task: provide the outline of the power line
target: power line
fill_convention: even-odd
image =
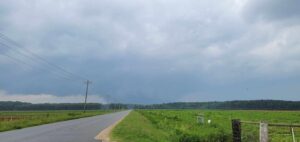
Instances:
[[[20,64],[25,65],[31,68],[32,69],[36,68],[35,66],[29,63],[24,60],[18,58],[8,54],[9,53],[5,53],[1,54],[12,59],[16,62],[18,62]],[[71,77],[65,74],[61,74],[63,73],[56,71],[58,70],[51,70],[43,69],[49,71],[61,77],[54,76],[57,78],[61,78],[60,77],[67,80],[74,80],[72,79],[71,78]],[[34,59],[36,58],[33,58],[33,57],[26,54],[18,50],[16,50],[13,48],[12,48],[15,52],[16,53],[17,53],[28,59],[31,59],[31,61],[36,62],[37,62],[39,61]],[[3,47],[11,48],[10,46],[4,43],[0,42],[0,45]],[[41,63],[40,61],[39,63]]]
[[[17,64],[21,64],[25,66],[28,70],[32,70],[36,68],[32,65],[22,60],[12,56],[8,54],[4,53],[5,54],[0,54],[0,55],[5,56],[11,59]],[[69,81],[73,80],[65,76],[63,76],[60,74],[56,72],[51,72],[54,73],[59,76],[54,76],[55,78],[60,79],[71,80]]]
[[[86,80],[85,78],[79,75],[73,73],[51,62],[50,62],[44,58],[36,54],[25,48],[24,48],[16,42],[8,37],[1,33],[0,34],[0,38],[6,43],[0,43],[5,46],[12,49],[22,55],[27,57],[28,58],[32,59],[34,61],[39,61],[56,70],[59,71],[65,75],[63,76],[68,76],[74,78],[72,79],[81,80]],[[23,52],[19,51],[22,50]],[[13,46],[10,46],[11,45]]]
[[[86,110],[86,106],[88,94],[89,85],[91,82],[92,81],[88,80],[80,75],[73,73],[47,60],[39,55],[36,54],[25,48],[16,42],[5,35],[1,33],[0,34],[0,46],[4,47],[9,48],[17,53],[22,56],[26,58],[30,59],[34,62],[38,62],[41,63],[46,64],[46,67],[50,67],[56,70],[49,70],[64,78],[69,80],[72,78],[78,80],[85,81],[86,79],[86,92],[85,96],[84,113]],[[32,67],[34,66],[30,64],[23,60],[19,59],[4,52],[4,54],[3,55],[12,59],[15,61],[24,65],[27,65],[28,67]]]
[[[70,72],[57,65],[54,64],[48,61],[44,58],[36,54],[25,48],[24,48],[20,45],[11,39],[4,35],[0,33],[0,38],[1,38],[7,42],[11,44],[15,47],[17,47],[17,48],[22,50],[24,52],[28,54],[22,54],[28,57],[29,54],[30,57],[28,58],[32,58],[36,60],[37,58],[37,60],[42,62],[49,66],[58,70],[61,71],[61,72],[71,76],[74,78],[82,80],[85,80],[85,78]],[[11,48],[20,53],[20,51],[16,49],[11,46],[9,46],[7,47]]]
[[[5,53],[0,55],[5,56],[11,59],[16,63],[21,63],[28,66],[25,66],[29,68],[29,69],[33,69],[29,67],[33,66],[24,61],[14,57],[8,54]]]

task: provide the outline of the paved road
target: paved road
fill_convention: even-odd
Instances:
[[[0,142],[100,142],[93,138],[101,131],[110,125],[115,123],[118,120],[129,113],[131,111],[123,111],[120,112],[103,115],[66,121],[54,123],[17,130],[5,132],[0,133]]]

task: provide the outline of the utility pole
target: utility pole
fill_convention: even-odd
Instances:
[[[86,83],[86,90],[85,99],[84,108],[84,112],[86,112],[86,108],[87,98],[88,94],[89,84],[92,83],[90,80],[88,80],[84,83]]]

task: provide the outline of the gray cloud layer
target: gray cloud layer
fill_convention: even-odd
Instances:
[[[59,1],[47,0],[42,1],[34,0],[17,1],[11,0],[0,1],[0,28],[1,32],[11,37],[32,51],[69,70],[87,77],[93,80],[92,90],[94,94],[113,96],[118,101],[124,102],[147,103],[177,101],[198,101],[244,99],[299,99],[298,93],[300,64],[300,46],[299,35],[300,29],[299,22],[300,10],[296,7],[300,3],[296,0],[285,1],[233,0],[216,1],[192,0],[184,1],[160,0],[145,1],[131,0],[126,1],[118,0],[102,1],[92,0],[87,1],[81,0]],[[8,49],[1,47],[0,53],[8,53],[33,65],[35,68],[14,64],[8,57],[0,56],[1,73],[0,78],[1,89],[9,92],[22,94],[27,93],[44,93],[64,96],[83,92],[84,86],[79,82],[70,82],[54,78],[55,72],[48,71],[44,65],[35,62],[21,56]]]

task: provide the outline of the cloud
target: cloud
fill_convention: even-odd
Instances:
[[[0,100],[3,101],[18,101],[34,103],[83,103],[84,101],[84,96],[80,95],[75,95],[61,96],[57,96],[50,94],[11,94],[4,91],[0,91]],[[87,102],[102,103],[107,103],[107,102],[104,98],[97,95],[90,95],[89,94]]]
[[[245,16],[253,20],[259,20],[266,21],[264,20],[271,21],[278,21],[290,19],[297,19],[299,22],[299,17],[300,11],[298,7],[300,3],[298,0],[291,0],[287,2],[283,0],[279,0],[275,1],[271,0],[266,0],[262,1],[258,0],[249,0],[245,3],[244,12]]]
[[[198,98],[196,94],[202,94],[201,99],[213,100],[242,99],[247,97],[235,95],[241,92],[234,92],[236,84],[241,84],[242,88],[254,86],[263,80],[267,80],[266,84],[270,83],[272,79],[284,79],[283,85],[290,82],[287,78],[298,78],[300,69],[299,14],[298,1],[294,0],[289,1],[229,0],[220,1],[216,0],[189,0],[185,1],[159,0],[146,1],[130,0],[125,1],[119,0],[110,1],[106,0],[101,1],[93,0],[87,2],[83,0],[61,1],[57,2],[50,0],[39,1],[35,0],[19,2],[12,0],[2,0],[0,4],[0,30],[17,41],[26,48],[56,64],[92,80],[91,90],[96,94],[108,94],[114,97],[119,102],[140,102],[144,103],[175,101],[187,95],[191,98]],[[84,83],[77,81],[68,81],[62,78],[66,76],[42,63],[22,55],[11,49],[1,47],[0,53],[7,54],[25,62],[31,66],[15,63],[9,58],[5,56],[0,56],[0,64],[1,70],[0,79],[1,89],[18,94],[38,94],[44,92],[58,96],[67,96],[84,92]],[[257,90],[251,98],[269,97],[269,96]],[[213,91],[221,86],[229,88],[219,92]],[[214,94],[212,98],[204,94]]]

